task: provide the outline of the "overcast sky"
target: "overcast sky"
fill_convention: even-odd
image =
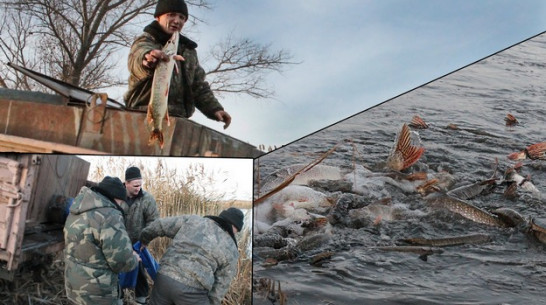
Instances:
[[[383,0],[379,1],[345,0],[338,1],[312,0],[299,1],[289,0],[259,1],[252,0],[222,1],[210,0],[214,5],[212,10],[189,11],[208,22],[185,34],[199,43],[198,54],[203,57],[212,44],[230,33],[266,44],[272,43],[272,49],[285,49],[293,54],[294,60],[303,63],[288,67],[283,74],[273,73],[268,76],[268,82],[276,91],[275,99],[257,100],[244,96],[226,96],[220,100],[233,119],[231,126],[224,131],[221,124],[207,119],[199,113],[193,116],[192,120],[257,146],[261,144],[281,146],[371,107],[485,57],[546,30],[546,2],[518,0],[510,1],[408,1]]]

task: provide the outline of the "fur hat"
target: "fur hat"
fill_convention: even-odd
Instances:
[[[244,216],[243,212],[239,209],[231,207],[219,213],[219,217],[230,223],[236,227],[239,232],[242,228],[244,223]]]
[[[188,9],[186,4],[184,0],[159,0],[157,4],[156,9],[154,15],[155,18],[160,16],[166,13],[179,13],[183,14],[186,18],[187,21],[188,17]]]
[[[137,167],[130,167],[126,169],[125,176],[125,181],[128,182],[132,180],[138,179],[142,179],[141,173],[139,168]]]
[[[119,178],[107,176],[103,178],[103,180],[98,184],[98,188],[108,195],[112,198],[115,198],[125,200],[127,196],[126,189]]]

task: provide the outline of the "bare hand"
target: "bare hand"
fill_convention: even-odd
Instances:
[[[138,262],[141,262],[141,258],[139,254],[135,251],[133,249],[133,254],[136,258]]]
[[[217,120],[225,123],[223,128],[226,129],[228,128],[231,122],[231,117],[226,111],[220,110],[214,113],[214,114]]]
[[[142,243],[141,244],[140,249],[141,253],[145,248],[146,250],[147,245]]]
[[[165,61],[169,61],[169,56],[166,55],[163,51],[156,49],[151,51],[144,56],[143,65],[148,68],[155,68],[160,60]]]

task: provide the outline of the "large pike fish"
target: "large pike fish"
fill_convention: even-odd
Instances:
[[[492,226],[502,227],[506,227],[506,225],[498,216],[488,212],[473,205],[460,199],[444,194],[436,193],[428,195],[425,199],[431,206],[436,207],[444,208],[450,211],[458,214],[462,216],[475,222],[484,224]]]
[[[428,238],[413,238],[403,239],[402,241],[413,244],[424,246],[442,247],[449,246],[461,245],[466,244],[472,244],[483,243],[491,241],[491,236],[484,234],[472,234],[470,235],[466,235],[451,237],[426,239]]]
[[[151,132],[149,144],[152,144],[155,140],[159,141],[160,148],[163,149],[164,140],[163,133],[162,123],[163,118],[167,121],[167,125],[170,126],[170,122],[168,114],[168,96],[173,70],[176,65],[176,60],[183,60],[182,56],[176,54],[178,47],[179,33],[176,31],[165,45],[162,50],[170,59],[167,61],[160,60],[156,66],[153,78],[150,101],[149,102],[147,114],[147,122]]]

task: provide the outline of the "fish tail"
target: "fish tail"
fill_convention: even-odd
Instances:
[[[151,133],[149,141],[149,145],[153,144],[156,141],[154,140],[158,140],[159,144],[161,149],[163,149],[164,142],[163,133],[162,131],[158,129],[154,129]]]

